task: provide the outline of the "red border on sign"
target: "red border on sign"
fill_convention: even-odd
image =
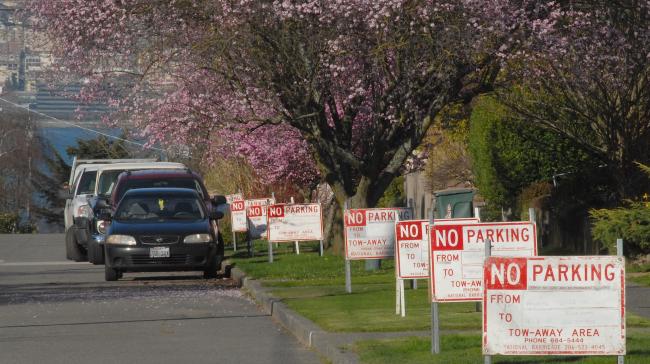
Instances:
[[[373,210],[395,210],[399,209],[406,210],[411,209],[411,215],[413,215],[413,209],[409,207],[396,207],[394,208],[370,208],[348,209],[343,209],[344,233],[344,237],[345,259],[348,260],[360,260],[381,259],[394,258],[394,256],[386,256],[388,255],[356,258],[349,257],[347,230],[348,227],[345,224],[345,215],[347,211],[362,211]]]
[[[267,204],[255,205],[250,205],[253,206],[269,206],[273,204],[275,204],[275,198],[273,197],[268,197],[266,198],[262,198],[246,199],[244,200],[245,204],[249,201],[265,201],[266,203]],[[237,231],[238,232],[247,232],[250,230],[249,227],[249,220],[247,215],[246,217],[246,222],[247,230]],[[259,239],[264,239],[264,236],[260,236]],[[245,211],[246,210],[247,210],[249,206],[245,206]],[[267,215],[267,227],[268,225],[268,213]]]
[[[323,213],[322,205],[319,203],[309,203],[305,204],[275,204],[270,206],[281,205],[285,206],[308,205],[319,205],[320,217],[321,237],[324,238]],[[321,240],[307,239],[294,239],[290,240],[273,240],[272,242],[285,242],[306,241],[319,241]],[[269,227],[270,225],[269,221],[270,217],[267,213],[267,240],[272,241],[269,239],[270,235],[270,231]],[[285,213],[286,216],[286,210]]]
[[[430,282],[431,298],[431,302],[481,302],[481,298],[476,299],[474,298],[459,298],[445,299],[447,298],[437,299],[435,295],[435,272],[432,260],[432,248],[431,246],[432,242],[429,238],[429,267],[431,274],[429,278]],[[522,222],[511,222],[489,223],[481,223],[481,222],[470,224],[462,224],[456,225],[461,227],[468,225],[477,225],[484,226],[497,225],[501,226],[506,225],[525,225],[532,224],[534,227],[533,231],[534,235],[534,256],[537,256],[537,228],[535,222],[520,221]],[[429,226],[430,231],[435,225],[435,219],[434,224]],[[431,233],[429,230],[429,237],[431,237]],[[486,284],[482,284],[484,289]]]
[[[498,355],[521,356],[561,355],[594,355],[603,356],[624,355],[626,354],[625,350],[614,353],[604,353],[601,351],[543,351],[531,353],[516,353],[506,352],[503,354],[496,354]],[[621,263],[621,327],[622,339],[626,339],[625,330],[625,259]],[[483,326],[483,341],[482,351],[485,356],[484,350],[488,343],[487,338],[487,285],[483,284]],[[547,258],[556,258],[556,256],[541,257],[535,256],[537,257],[517,257],[528,260],[544,260]],[[605,257],[607,256],[568,256],[571,258],[584,258]]]
[[[397,222],[415,222],[420,224],[424,223],[426,227],[426,234],[429,234],[428,220],[405,220],[399,221],[399,220],[395,222],[395,234],[396,238],[395,243],[395,255],[397,270],[397,277],[401,279],[426,279],[430,276],[402,276],[401,271],[400,259],[400,255],[398,246],[397,233]]]

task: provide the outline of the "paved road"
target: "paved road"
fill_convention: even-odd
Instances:
[[[64,236],[59,234],[44,235],[0,235],[0,363],[157,363],[316,363],[320,361],[316,354],[304,348],[292,337],[280,328],[226,279],[205,280],[197,273],[149,273],[125,274],[124,279],[117,282],[103,282],[103,266],[94,266],[88,263],[75,263],[64,260]]]

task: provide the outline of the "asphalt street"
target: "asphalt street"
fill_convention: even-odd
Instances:
[[[37,235],[0,235],[0,363],[242,363],[317,363],[321,361],[317,354],[301,346],[296,340],[264,314],[228,279],[221,278],[204,280],[199,272],[175,273],[147,273],[127,274],[118,282],[104,282],[103,266],[95,266],[88,263],[76,263],[65,260],[64,236],[60,234],[41,234]]]

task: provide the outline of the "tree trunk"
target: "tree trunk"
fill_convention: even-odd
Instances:
[[[347,199],[348,203],[348,208],[361,208],[374,207],[379,198],[374,197],[383,195],[383,191],[374,190],[370,188],[371,184],[369,179],[362,177],[358,184],[354,195],[349,195],[342,187],[343,184],[337,183],[330,187],[334,192],[334,197],[330,209],[326,215],[327,222],[325,220],[326,233],[325,231],[327,246],[335,255],[342,255],[345,253],[344,240],[343,210]]]

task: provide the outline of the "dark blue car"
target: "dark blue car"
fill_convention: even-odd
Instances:
[[[105,280],[112,281],[119,279],[124,272],[202,270],[206,278],[215,277],[220,268],[224,253],[223,243],[219,243],[216,220],[224,215],[215,211],[209,213],[202,199],[195,190],[179,188],[144,188],[127,191],[119,203],[111,220],[104,245],[105,251]]]

